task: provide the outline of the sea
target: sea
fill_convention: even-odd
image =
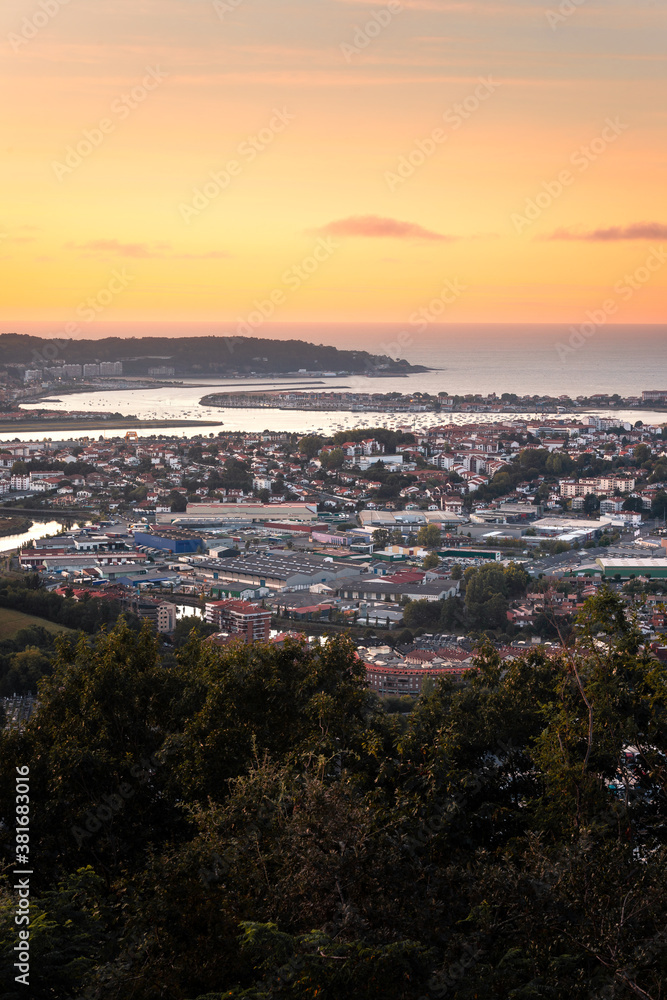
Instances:
[[[267,324],[256,332],[258,337],[282,340],[295,339],[404,358],[430,370],[401,377],[372,378],[365,375],[307,378],[187,378],[177,387],[86,392],[64,396],[59,401],[23,405],[26,410],[39,408],[131,414],[149,420],[200,420],[205,422],[199,429],[157,427],[138,431],[139,435],[209,433],[224,431],[328,432],[362,426],[423,427],[450,421],[458,424],[499,419],[496,414],[439,414],[258,409],[223,409],[201,406],[200,399],[210,392],[248,388],[348,388],[357,392],[446,393],[453,394],[507,392],[525,395],[578,396],[605,393],[639,397],[645,389],[667,389],[667,325],[556,325],[432,324],[422,330],[416,325],[392,323],[324,324]],[[85,331],[86,337],[125,336],[234,336],[234,324],[196,323],[107,323]],[[612,410],[619,421],[667,423],[667,413],[654,411]],[[12,332],[58,337],[58,324],[17,324]],[[100,420],[99,435],[113,436],[121,433],[106,430]],[[4,434],[0,440],[11,440],[17,434]],[[62,438],[62,434],[45,432],[44,436]],[[534,416],[536,411],[529,407],[523,415]]]

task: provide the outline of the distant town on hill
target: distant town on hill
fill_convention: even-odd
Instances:
[[[317,345],[298,340],[280,341],[248,337],[117,338],[113,337],[96,340],[50,339],[12,333],[0,334],[0,357],[4,364],[40,365],[60,362],[75,363],[122,362],[124,374],[146,375],[150,369],[161,367],[176,375],[205,375],[239,373],[290,373],[302,371],[343,373],[392,374],[426,371],[422,366],[412,366],[406,361],[354,350],[342,350],[326,345]]]

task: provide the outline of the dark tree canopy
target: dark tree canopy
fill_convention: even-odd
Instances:
[[[40,707],[25,727],[0,732],[0,844],[5,868],[0,889],[0,994],[11,999],[25,995],[14,982],[12,951],[15,941],[13,875],[16,766],[30,765],[32,889],[31,997],[94,1000],[195,1000],[358,997],[395,1000],[543,998],[577,1000],[663,996],[667,972],[667,778],[666,669],[644,647],[618,596],[603,588],[576,621],[576,645],[549,655],[541,646],[502,663],[493,647],[479,647],[474,668],[463,681],[435,680],[412,705],[382,703],[364,685],[364,668],[348,638],[337,638],[313,650],[302,644],[215,647],[195,635],[167,661],[148,628],[136,633],[121,622],[110,632],[59,641],[51,675],[40,682]],[[467,576],[467,590],[475,602],[514,594],[526,585],[519,569],[490,566]]]

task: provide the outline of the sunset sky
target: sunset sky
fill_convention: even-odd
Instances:
[[[380,0],[40,0],[4,0],[0,9],[2,176],[0,235],[2,329],[30,332],[30,321],[79,322],[82,335],[91,336],[81,305],[92,298],[101,321],[218,320],[228,330],[263,307],[278,322],[403,321],[442,294],[448,280],[461,291],[447,296],[439,322],[574,323],[612,298],[618,322],[663,323],[667,265],[665,28],[667,8],[660,0],[557,2],[546,0]],[[620,294],[618,283],[638,272],[632,294]]]

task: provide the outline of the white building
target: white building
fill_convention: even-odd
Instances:
[[[173,632],[176,624],[176,609],[174,605],[168,602],[162,602],[157,609],[157,631],[161,633],[169,633]]]
[[[123,375],[123,362],[101,362],[99,366],[99,372],[100,376],[108,376]]]

